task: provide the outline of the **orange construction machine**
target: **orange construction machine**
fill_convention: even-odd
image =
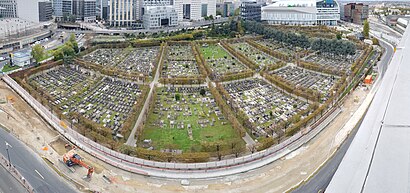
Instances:
[[[90,179],[94,171],[94,169],[92,166],[88,166],[87,164],[83,162],[81,157],[76,153],[75,149],[73,149],[67,152],[67,153],[63,155],[63,160],[65,164],[69,167],[71,167],[75,165],[79,165],[83,167],[88,169],[87,178]]]

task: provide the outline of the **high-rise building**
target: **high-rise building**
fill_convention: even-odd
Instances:
[[[101,19],[107,20],[108,18],[108,0],[97,0],[96,3],[96,16]]]
[[[96,0],[53,0],[53,13],[57,20],[61,20],[64,17],[71,16],[71,15],[75,16],[75,19],[87,22],[91,22],[96,20]]]
[[[36,22],[36,23],[41,22],[48,21],[52,19],[52,5],[51,1],[47,0],[29,0],[31,1],[23,0],[18,0],[16,1],[17,5],[17,16],[22,19],[29,21]]]
[[[177,26],[178,24],[178,16],[173,6],[168,5],[166,6],[144,6],[145,14],[144,12],[143,19],[143,23],[145,28],[149,29],[165,27],[173,26]]]
[[[345,5],[344,6],[344,20],[350,22],[357,24],[363,24],[364,21],[368,19],[369,12],[369,8],[368,5],[364,5],[363,3],[349,3]]]
[[[50,1],[41,1],[39,2],[38,2],[39,20],[39,22],[43,22],[48,21],[52,19],[52,2]]]
[[[136,22],[136,20],[140,19],[140,15],[139,10],[143,9],[142,8],[141,5],[136,1],[138,0],[110,0],[109,5],[109,12],[108,16],[109,22],[111,26],[133,26]]]
[[[4,18],[13,18],[17,17],[17,4],[16,0],[0,0],[0,16]]]
[[[260,21],[261,19],[261,10],[262,4],[259,4],[258,2],[251,0],[247,1],[243,1],[240,6],[240,17],[245,20],[249,20]]]
[[[195,21],[202,20],[206,17],[212,16],[215,17],[216,15],[216,0],[174,0],[174,4],[175,9],[178,14],[178,19],[179,21],[186,20],[191,20]]]

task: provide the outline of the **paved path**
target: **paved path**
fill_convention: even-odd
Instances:
[[[2,128],[0,128],[0,153],[5,157],[7,157],[7,153],[4,145],[6,141],[13,147],[9,149],[10,158],[11,162],[15,167],[24,177],[32,186],[36,192],[41,193],[75,193],[76,190],[59,177],[55,172],[51,170],[48,166],[39,156],[35,154],[30,150],[21,142]],[[2,177],[0,181],[4,181]]]
[[[148,100],[152,97],[154,89],[155,89],[155,85],[158,84],[160,73],[160,64],[163,59],[165,48],[164,48],[160,54],[161,54],[160,61],[157,67],[153,81],[150,84],[150,90],[146,100],[145,101],[144,105],[140,113],[132,131],[131,132],[126,143],[127,145],[135,147],[137,142],[137,140],[135,137],[137,130],[144,118],[145,113],[148,109],[150,105],[150,100]]]

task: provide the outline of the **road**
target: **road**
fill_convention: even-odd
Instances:
[[[77,191],[66,182],[53,171],[49,168],[47,164],[37,155],[26,147],[26,145],[21,142],[2,128],[0,128],[0,153],[5,157],[7,157],[5,142],[6,141],[13,147],[9,149],[10,158],[11,162],[15,167],[24,177],[32,186],[36,192],[41,193],[76,193]]]
[[[20,193],[27,192],[25,189],[4,167],[0,166],[0,192],[3,193]]]
[[[331,159],[330,161],[326,163],[312,179],[307,182],[309,183],[304,184],[297,189],[292,192],[295,193],[316,193],[320,191],[320,190],[324,190],[328,185],[342,160],[344,156],[355,136],[360,125],[361,125],[361,121],[353,130],[351,134],[349,136],[343,143],[340,148],[337,152]]]
[[[311,179],[305,184],[296,189],[293,193],[303,193],[307,192],[311,193],[315,193],[321,190],[325,190],[329,184],[331,180],[348,149],[356,134],[358,129],[362,122],[359,123],[354,129],[347,139],[343,143],[340,148],[336,153],[333,158],[324,165],[315,176]],[[385,73],[393,55],[394,51],[392,46],[383,41],[379,41],[382,47],[386,48],[386,51],[382,57],[380,62],[378,63],[378,67],[380,70],[380,74],[382,78]]]

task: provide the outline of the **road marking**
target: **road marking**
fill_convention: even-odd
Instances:
[[[37,170],[33,170],[44,180],[45,178],[41,175],[42,174],[37,171]]]

